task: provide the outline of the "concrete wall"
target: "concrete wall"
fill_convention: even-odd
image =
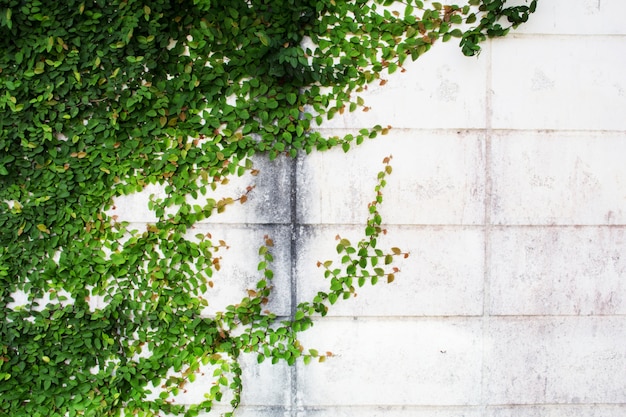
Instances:
[[[264,234],[271,234],[276,244],[276,293],[273,310],[288,317],[297,302],[310,299],[325,283],[315,261],[335,258],[335,235],[359,236],[383,156],[392,154],[394,172],[385,191],[382,214],[388,230],[387,243],[411,251],[394,283],[362,288],[355,299],[339,304],[302,337],[303,344],[336,354],[325,363],[293,366],[257,364],[254,357],[246,358],[244,403],[235,415],[243,417],[558,417],[616,417],[626,415],[626,34],[622,0],[542,0],[530,23],[507,37],[486,44],[479,58],[464,58],[455,44],[441,44],[389,80],[385,87],[373,86],[364,97],[372,111],[349,115],[324,126],[325,134],[343,133],[377,123],[394,126],[390,133],[345,154],[339,150],[271,164],[258,160],[261,171],[249,202],[199,226],[226,240],[234,248],[224,256],[224,270],[217,284],[216,305],[236,302],[256,274],[256,251]],[[138,213],[127,200],[129,212]],[[246,185],[247,178],[232,187]]]

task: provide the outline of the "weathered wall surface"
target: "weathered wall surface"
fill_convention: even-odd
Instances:
[[[362,288],[355,299],[339,304],[302,337],[303,344],[336,354],[325,363],[296,366],[257,364],[254,357],[246,358],[244,402],[236,414],[245,417],[480,417],[620,417],[626,415],[626,120],[626,34],[622,0],[541,0],[538,11],[527,25],[507,37],[486,44],[479,58],[464,58],[454,44],[439,45],[382,86],[372,86],[364,97],[372,110],[339,118],[324,126],[325,133],[337,134],[376,124],[394,126],[390,133],[349,152],[315,153],[296,161],[256,162],[261,171],[249,202],[199,226],[226,240],[234,248],[225,255],[213,305],[235,302],[256,276],[256,251],[266,233],[276,241],[276,295],[272,305],[275,311],[288,317],[297,302],[310,299],[325,283],[316,261],[335,258],[335,235],[359,236],[383,157],[392,153],[394,173],[390,176],[382,212],[388,231],[386,243],[411,251],[394,283]],[[127,215],[144,222],[131,200],[126,202]]]

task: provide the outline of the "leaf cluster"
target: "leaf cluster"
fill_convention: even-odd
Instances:
[[[390,129],[376,126],[339,137],[324,137],[315,126],[346,111],[369,110],[358,93],[425,53],[439,40],[459,39],[463,54],[474,55],[485,37],[507,34],[499,22],[505,18],[513,27],[525,21],[537,5],[505,7],[505,0],[472,0],[461,6],[422,1],[252,0],[68,0],[63,2],[2,0],[0,8],[0,316],[0,414],[38,416],[154,415],[161,412],[191,416],[210,409],[228,390],[236,406],[242,389],[239,354],[250,351],[273,362],[329,357],[299,344],[297,334],[311,326],[314,313],[324,315],[335,301],[353,296],[356,286],[395,278],[394,257],[407,255],[396,247],[387,252],[377,249],[377,237],[384,232],[378,208],[390,165],[381,172],[362,241],[355,245],[339,236],[337,250],[342,257],[340,268],[321,262],[330,289],[299,305],[293,318],[280,318],[266,310],[272,289],[272,240],[268,236],[260,250],[259,281],[240,302],[211,317],[205,311],[226,242],[193,231],[194,224],[247,200],[252,187],[239,195],[218,199],[212,192],[234,175],[256,174],[251,157],[262,152],[271,159],[341,146],[345,151]],[[141,191],[151,184],[159,184],[165,194],[149,202],[157,220],[140,230],[110,214],[116,197]],[[215,380],[201,403],[188,406],[177,405],[175,396],[206,371]]]

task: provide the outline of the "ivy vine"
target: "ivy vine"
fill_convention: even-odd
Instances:
[[[339,267],[329,261],[318,264],[329,282],[328,290],[299,305],[292,318],[279,317],[265,309],[272,292],[272,237],[266,237],[259,250],[258,281],[238,303],[213,316],[203,315],[225,243],[193,231],[193,225],[249,197],[212,198],[212,192],[229,178],[253,170],[252,156],[263,152],[271,159],[341,146],[345,151],[388,130],[378,125],[339,137],[325,137],[314,128],[337,114],[366,108],[359,92],[428,51],[436,42],[457,39],[464,55],[476,55],[486,37],[501,36],[528,19],[538,2],[508,7],[505,0],[468,0],[461,6],[416,0],[228,0],[66,0],[1,0],[0,5],[0,369],[0,414],[15,416],[86,416],[183,414],[188,417],[210,409],[228,391],[236,408],[242,387],[239,359],[243,352],[254,352],[260,361],[324,360],[327,356],[299,345],[298,334],[311,326],[314,314],[324,315],[337,300],[352,297],[356,286],[395,278],[394,258],[409,256],[399,248],[377,249],[377,239],[384,231],[378,210],[387,175],[391,173],[390,158],[384,159],[362,239],[356,244],[338,236]],[[107,213],[116,197],[140,191],[150,184],[163,186],[164,198],[152,198],[149,206],[159,220],[138,231]],[[188,406],[177,405],[175,397],[202,372],[211,371],[215,379],[202,402]],[[90,300],[101,297],[101,306]]]

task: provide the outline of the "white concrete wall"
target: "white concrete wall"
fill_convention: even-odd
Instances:
[[[387,243],[411,251],[394,283],[361,289],[357,298],[339,304],[302,337],[303,344],[337,355],[322,364],[288,366],[257,365],[254,357],[246,358],[244,403],[235,415],[243,417],[575,417],[620,417],[626,415],[626,34],[623,0],[543,0],[529,23],[507,37],[486,44],[479,58],[465,58],[453,43],[438,45],[403,72],[392,75],[385,87],[373,86],[364,97],[372,111],[349,115],[324,126],[326,134],[346,132],[377,123],[394,126],[390,133],[345,154],[341,150],[312,154],[296,161],[282,160],[275,166],[258,160],[261,171],[249,202],[202,226],[245,255],[225,254],[222,285],[255,274],[257,248],[264,234],[271,234],[276,244],[277,270],[274,310],[288,316],[297,302],[309,299],[325,284],[315,261],[335,258],[335,234],[359,235],[382,158],[392,153],[394,172],[385,191],[382,213],[388,229]],[[218,302],[235,298],[250,282],[224,290]]]

